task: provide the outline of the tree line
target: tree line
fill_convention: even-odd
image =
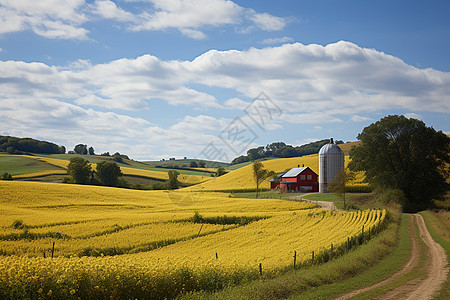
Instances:
[[[247,155],[242,155],[233,159],[230,165],[246,162],[253,161],[264,158],[269,157],[274,157],[285,158],[301,156],[319,153],[320,148],[324,145],[329,143],[329,139],[325,139],[318,141],[309,143],[309,144],[294,147],[294,146],[285,144],[284,142],[275,142],[268,145],[250,149],[247,151]],[[345,142],[338,140],[335,144],[342,144]]]
[[[50,142],[38,140],[30,138],[21,138],[9,136],[0,136],[0,152],[6,152],[12,154],[21,154],[24,152],[32,153],[51,154],[63,154],[66,152],[66,148]]]

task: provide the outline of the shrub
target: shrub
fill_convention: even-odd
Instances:
[[[2,180],[11,180],[13,179],[11,174],[7,172],[5,172],[0,178]]]
[[[406,202],[407,200],[405,195],[403,191],[399,189],[391,189],[389,188],[385,189],[381,188],[377,188],[374,192],[376,200],[384,204],[392,203],[399,204],[403,206]]]
[[[26,226],[23,222],[22,220],[15,220],[14,222],[13,220],[12,227],[15,229],[21,229],[26,228]]]

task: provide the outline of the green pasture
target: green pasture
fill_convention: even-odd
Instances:
[[[12,175],[16,175],[34,172],[49,170],[61,170],[61,168],[38,160],[26,157],[15,156],[7,155],[0,155],[0,175],[6,172]]]

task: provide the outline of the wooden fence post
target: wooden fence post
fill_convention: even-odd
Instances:
[[[361,239],[361,245],[364,241],[364,225],[362,226]]]
[[[333,244],[331,244],[331,248],[330,259],[334,258],[333,257]]]
[[[312,264],[314,264],[314,251],[312,251]]]
[[[197,235],[198,238],[199,236],[201,231],[204,224],[203,222],[201,226],[201,227]]]
[[[218,253],[216,251],[215,256],[216,254],[216,259],[218,259]]]
[[[259,263],[259,272],[261,276],[262,274],[262,263]]]
[[[297,254],[295,250],[294,253],[294,257],[293,255],[294,260],[294,264],[293,265],[295,271],[296,268],[296,262]]]
[[[52,247],[52,252],[51,257],[53,258],[54,257],[54,253],[55,243],[54,241]]]

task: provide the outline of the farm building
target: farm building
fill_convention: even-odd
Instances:
[[[280,187],[280,183],[282,180],[282,178],[281,177],[287,172],[282,172],[277,174],[277,180],[276,180],[273,178],[272,178],[269,180],[270,184],[270,188],[273,189],[279,189]]]
[[[338,171],[344,170],[344,162],[345,158],[343,152],[338,145],[334,143],[333,138],[331,138],[329,143],[325,145],[320,149],[319,154],[319,192],[322,193],[327,192],[327,188],[329,183],[333,181]]]
[[[308,167],[296,167],[298,168],[293,168],[281,176],[281,180],[279,185],[281,192],[298,192],[300,191],[319,192],[318,175]]]

